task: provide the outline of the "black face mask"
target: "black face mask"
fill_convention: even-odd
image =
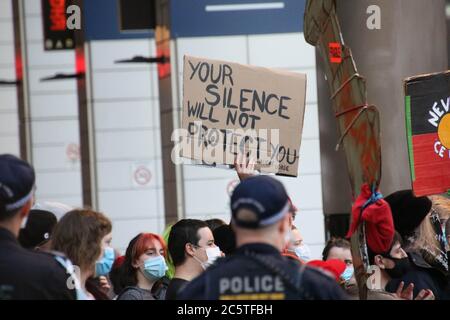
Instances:
[[[388,257],[385,258],[391,259],[395,263],[394,268],[390,269],[384,269],[388,275],[392,278],[400,278],[410,270],[410,262],[408,258],[408,257],[400,259],[396,258]]]

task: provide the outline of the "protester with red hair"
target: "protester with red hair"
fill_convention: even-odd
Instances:
[[[118,267],[117,278],[115,282],[115,291],[120,293],[117,300],[163,300],[165,297],[165,293],[169,282],[165,275],[167,268],[166,262],[167,250],[164,240],[158,235],[151,233],[141,233],[131,240],[129,244],[122,264]]]

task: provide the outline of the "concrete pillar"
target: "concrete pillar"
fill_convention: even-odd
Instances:
[[[337,11],[345,43],[351,48],[359,73],[366,78],[368,103],[376,105],[380,112],[381,122],[382,168],[381,191],[386,195],[400,189],[411,188],[411,183],[408,160],[405,123],[403,78],[419,74],[442,71],[448,68],[448,58],[447,47],[448,43],[445,10],[445,0],[345,0],[337,2]],[[349,208],[350,190],[344,161],[341,154],[334,151],[334,147],[338,138],[335,121],[329,100],[330,95],[318,63],[318,83],[320,135],[321,143],[324,210],[325,214],[341,213]],[[371,4],[380,7],[381,28],[372,30],[367,27],[367,21],[371,14],[366,11]]]
[[[176,56],[173,50],[170,27],[170,0],[155,0],[156,10],[156,23],[155,38],[157,53],[158,56],[165,56],[165,58],[170,60],[158,64],[159,87],[160,119],[163,174],[164,195],[165,217],[166,225],[174,223],[184,217],[184,207],[182,179],[182,169],[181,165],[176,165],[172,162],[171,155],[174,144],[171,140],[173,130],[180,127],[180,108],[177,108],[176,93],[177,92],[176,83],[177,77],[175,65],[176,61]]]
[[[380,111],[381,123],[382,171],[381,190],[386,195],[400,189],[411,188],[411,182],[408,161],[405,123],[403,78],[419,74],[443,71],[447,69],[447,38],[445,8],[445,0],[394,0],[347,0],[337,2],[337,11],[345,43],[351,48],[359,73],[366,78],[368,103],[376,105]],[[366,23],[369,16],[366,9],[371,5],[379,5],[381,16],[381,29],[369,30]]]

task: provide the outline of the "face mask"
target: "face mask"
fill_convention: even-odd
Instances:
[[[311,255],[309,247],[305,244],[304,244],[300,246],[299,246],[294,249],[295,254],[302,260],[306,262],[310,260],[311,259]]]
[[[352,266],[347,266],[343,273],[341,274],[340,278],[346,282],[349,282],[352,277],[354,273],[354,267]]]
[[[113,263],[114,263],[115,256],[114,249],[110,247],[108,247],[103,250],[103,255],[101,259],[96,262],[95,269],[95,274],[97,277],[106,275],[111,271]]]
[[[207,261],[202,261],[194,255],[193,258],[198,262],[199,262],[203,270],[205,270],[212,264],[213,264],[216,259],[221,256],[220,248],[216,246],[216,247],[211,248],[209,247],[205,249],[205,250],[207,257]],[[197,248],[203,248],[198,246],[197,246]]]
[[[387,257],[392,260],[395,264],[394,268],[390,269],[385,268],[386,273],[392,278],[398,278],[402,277],[405,273],[407,273],[410,268],[410,263],[408,257],[400,259],[397,258]]]
[[[149,258],[144,262],[143,267],[143,273],[146,278],[152,281],[157,280],[163,277],[165,274],[168,268],[166,264],[165,260],[163,256],[159,255],[159,256],[151,258]]]
[[[206,248],[206,254],[208,258],[207,262],[205,263],[209,266],[213,264],[221,255],[221,252],[219,247],[217,246],[213,247],[210,247]]]

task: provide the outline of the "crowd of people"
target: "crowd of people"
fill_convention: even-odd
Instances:
[[[163,235],[148,232],[137,234],[129,243],[124,255],[112,247],[113,225],[105,214],[86,208],[74,208],[61,203],[43,202],[34,200],[35,176],[33,168],[26,162],[12,155],[0,155],[0,300],[31,299],[70,300],[161,300],[194,299],[223,300],[288,299],[329,300],[359,299],[359,290],[353,264],[352,247],[348,239],[361,222],[366,224],[366,254],[373,273],[369,280],[368,299],[411,300],[450,299],[448,255],[450,239],[450,201],[446,196],[415,197],[411,190],[402,190],[385,197],[364,185],[352,208],[352,224],[347,238],[332,238],[326,243],[321,259],[313,259],[300,229],[293,224],[298,211],[282,183],[274,177],[249,173],[244,165],[237,163],[236,170],[241,181],[233,191],[230,201],[230,221],[216,220],[181,219],[167,228]]]

